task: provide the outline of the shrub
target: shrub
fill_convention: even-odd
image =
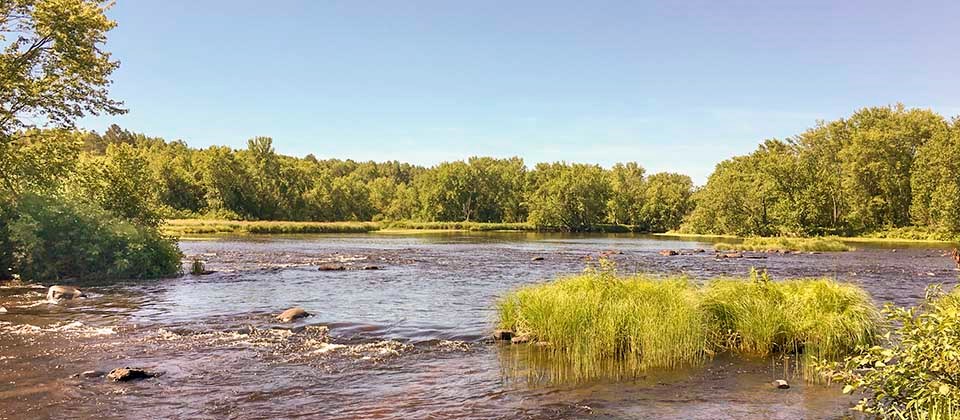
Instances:
[[[13,246],[13,269],[25,280],[49,280],[71,277],[86,279],[98,277],[115,278],[154,278],[179,274],[181,254],[174,240],[161,235],[153,228],[134,225],[117,217],[98,206],[67,198],[56,198],[29,194],[22,197],[9,224],[10,240]]]
[[[845,359],[842,363],[823,361],[818,369],[844,384],[844,394],[858,390],[867,395],[855,408],[882,418],[949,419],[960,413],[960,321],[960,293],[944,294],[937,288],[931,288],[921,306],[910,308],[899,308],[888,305],[882,311],[888,322],[898,327],[883,336],[881,345],[865,348],[863,353]]]

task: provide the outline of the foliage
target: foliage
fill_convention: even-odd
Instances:
[[[99,1],[83,0],[8,0],[0,3],[0,39],[6,45],[0,57],[0,141],[9,141],[17,131],[34,127],[32,121],[42,120],[55,127],[71,127],[76,119],[91,114],[96,115],[101,113],[116,114],[124,112],[120,103],[108,97],[109,75],[119,66],[102,47],[106,40],[106,33],[116,25],[104,15],[105,8]]]
[[[856,408],[881,418],[950,419],[960,412],[960,364],[960,296],[955,292],[945,295],[937,288],[929,289],[925,301],[919,306],[911,308],[899,308],[889,305],[882,311],[887,321],[897,328],[881,337],[882,341],[879,345],[864,348],[864,352],[846,359],[842,362],[823,362],[819,368],[822,372],[845,384],[844,393],[850,393],[858,390],[866,395]]]
[[[772,236],[777,235],[801,236],[827,234],[854,235],[913,226],[925,227],[944,232],[959,232],[960,188],[960,132],[957,119],[951,123],[929,110],[909,109],[899,106],[860,109],[847,119],[821,124],[786,141],[768,139],[753,153],[721,162],[695,198],[697,206],[684,225],[684,231],[696,233]]]
[[[857,346],[872,344],[879,329],[879,315],[869,296],[861,288],[827,279],[802,279],[773,282],[764,274],[753,272],[749,278],[716,279],[699,288],[683,277],[658,278],[641,274],[628,277],[618,277],[608,263],[601,260],[601,269],[590,269],[582,275],[562,278],[549,283],[523,287],[508,294],[498,302],[499,326],[542,343],[585,375],[611,358],[636,371],[651,368],[698,364],[709,353],[721,350],[760,356],[776,353],[800,353],[805,361],[814,358],[836,360],[855,351]]]
[[[162,236],[150,227],[139,226],[122,219],[98,206],[75,199],[65,198],[55,198],[26,194],[20,201],[9,227],[10,236],[14,251],[13,268],[24,280],[53,280],[71,277],[86,279],[105,277],[110,279],[125,278],[153,278],[173,275],[179,272],[181,255],[174,240]]]
[[[741,242],[737,243],[721,242],[714,245],[715,249],[722,250],[763,251],[774,251],[778,250],[801,251],[834,252],[845,251],[851,251],[853,248],[836,239],[818,237],[816,238],[790,238],[782,237],[768,238],[753,237],[746,238]]]
[[[530,190],[527,201],[529,210],[529,222],[539,227],[558,228],[573,231],[584,230],[603,221],[605,214],[605,205],[611,193],[609,184],[603,170],[597,165],[556,163],[552,164],[538,164],[531,173]]]

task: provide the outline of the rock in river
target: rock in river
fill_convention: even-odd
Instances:
[[[116,382],[121,382],[152,378],[157,376],[157,374],[141,368],[135,368],[126,367],[122,368],[118,368],[114,369],[107,375],[107,379]]]
[[[340,271],[347,270],[345,266],[341,264],[330,263],[326,263],[319,266],[319,271]]]
[[[310,314],[302,308],[298,307],[294,307],[284,311],[275,318],[282,322],[290,322],[294,320],[310,316]]]
[[[678,255],[678,252],[674,250],[661,250],[659,253],[660,255],[665,256],[674,256]]]
[[[493,336],[494,340],[501,341],[507,341],[512,339],[514,334],[513,331],[500,329],[494,331]]]
[[[772,383],[775,388],[780,389],[789,389],[790,387],[789,383],[785,380],[781,379],[777,379],[779,380],[776,380]]]
[[[529,336],[523,335],[519,335],[521,336],[515,336],[511,338],[511,343],[514,344],[525,344],[530,342],[531,340]]]
[[[544,257],[542,256],[535,256],[531,258],[531,261],[543,261],[544,259]]]
[[[85,294],[77,288],[69,286],[54,285],[48,289],[47,300],[52,302],[64,300],[68,300],[85,297]]]
[[[0,306],[0,314],[6,313],[8,312],[6,308],[2,306]]]

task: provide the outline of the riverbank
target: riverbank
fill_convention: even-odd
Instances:
[[[163,234],[180,237],[216,235],[275,234],[332,234],[365,233],[406,234],[440,232],[556,232],[560,230],[538,227],[529,223],[444,222],[392,221],[370,222],[308,222],[286,221],[241,221],[217,219],[167,219],[160,229]],[[806,244],[824,240],[841,242],[849,245],[866,244],[879,246],[914,245],[960,245],[960,238],[951,238],[941,235],[936,240],[911,231],[903,237],[894,236],[898,232],[906,232],[901,229],[855,237],[841,237],[835,236],[800,238],[790,238],[789,243],[797,247],[776,248],[794,251],[818,250],[805,248]],[[644,232],[635,225],[600,224],[588,230],[593,233],[630,233],[647,234],[666,239],[672,238],[717,243],[737,244],[750,239],[733,235],[696,234],[675,232],[655,233]]]
[[[308,222],[286,221],[240,221],[216,219],[167,219],[160,229],[165,235],[180,236],[229,234],[233,235],[254,234],[309,234],[332,233],[394,233],[463,232],[547,232],[558,231],[555,229],[541,228],[529,223],[447,222],[390,221],[374,222]],[[641,233],[636,226],[608,224],[602,224],[591,228],[589,232],[606,233]]]

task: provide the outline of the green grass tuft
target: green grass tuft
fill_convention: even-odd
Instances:
[[[708,345],[706,315],[697,308],[697,289],[684,278],[656,279],[645,277],[617,278],[610,273],[594,272],[578,276],[563,278],[547,284],[525,287],[510,294],[499,302],[500,326],[549,344],[574,364],[574,370],[585,372],[594,371],[608,359],[617,359],[639,370],[657,367],[676,367],[701,363]]]
[[[817,237],[815,238],[794,238],[778,237],[774,238],[756,237],[746,238],[741,243],[734,243],[722,242],[715,245],[715,250],[759,251],[774,251],[778,250],[795,251],[805,251],[830,252],[851,251],[854,249],[837,239]]]
[[[498,302],[499,328],[510,329],[535,341],[550,343],[546,348],[558,355],[581,377],[589,377],[614,360],[623,368],[637,372],[652,368],[672,368],[701,364],[710,352],[723,351],[754,356],[800,353],[803,359],[837,359],[854,351],[858,345],[871,344],[878,332],[879,314],[868,295],[859,287],[826,279],[803,279],[774,282],[764,275],[754,273],[750,278],[729,278],[712,280],[700,288],[683,277],[659,278],[643,274],[619,278],[610,270],[591,270],[581,275],[562,278],[549,283],[524,287],[510,293]]]

